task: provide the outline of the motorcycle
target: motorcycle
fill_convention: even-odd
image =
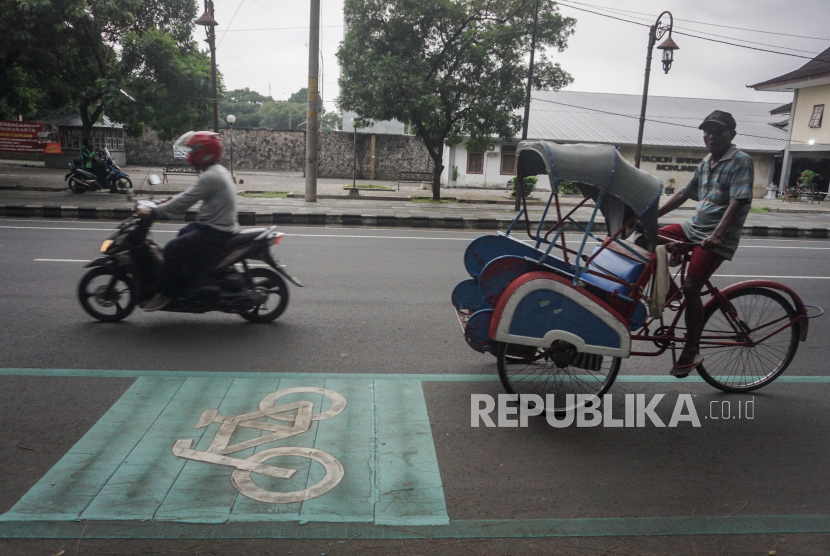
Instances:
[[[80,194],[90,190],[112,189],[113,185],[121,192],[125,192],[133,187],[128,174],[124,173],[114,162],[108,150],[104,148],[97,151],[96,156],[97,162],[105,164],[107,168],[106,183],[102,184],[96,174],[83,167],[81,159],[76,157],[69,165],[69,172],[65,176],[69,189],[74,193]]]
[[[189,288],[161,310],[170,312],[201,313],[216,311],[238,314],[250,322],[261,323],[273,321],[285,311],[289,300],[289,291],[285,279],[300,287],[304,286],[298,279],[290,275],[286,267],[271,257],[270,248],[279,244],[283,235],[273,227],[247,229],[233,235],[225,244],[219,254],[196,272],[196,276]],[[163,249],[149,237],[153,219],[133,216],[118,224],[116,231],[101,245],[100,252],[104,255],[85,266],[90,269],[82,278],[77,289],[80,304],[89,315],[101,321],[114,322],[127,317],[137,305],[141,306],[157,293],[164,265]],[[136,203],[136,209],[156,207],[155,201],[141,200]],[[149,183],[158,183],[158,176],[151,175]]]

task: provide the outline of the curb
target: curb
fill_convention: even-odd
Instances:
[[[240,212],[238,216],[240,224],[244,226],[269,225],[281,225],[394,228],[420,228],[462,230],[506,230],[513,219],[416,216],[391,216],[379,215],[308,213],[274,212]],[[103,208],[82,206],[32,205],[0,205],[0,217],[88,219],[118,221],[129,218],[134,210],[130,208]],[[772,226],[745,226],[742,232],[742,236],[825,239],[830,238],[830,228],[807,228]],[[196,217],[196,211],[188,211],[184,216],[170,221],[193,221]],[[565,231],[580,231],[581,227],[569,221],[565,227]],[[598,232],[606,232],[604,222],[596,222],[593,229]],[[531,221],[531,226],[537,226],[539,221]]]

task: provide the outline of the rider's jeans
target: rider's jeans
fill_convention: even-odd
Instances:
[[[164,270],[159,292],[173,299],[194,279],[196,273],[207,261],[218,253],[227,240],[233,236],[232,232],[219,231],[207,225],[193,222],[187,225],[180,230],[177,237],[167,243],[164,249]]]

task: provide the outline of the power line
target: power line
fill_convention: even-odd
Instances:
[[[244,0],[240,0],[240,3],[233,15],[226,29],[225,29],[217,47],[221,44],[224,38],[236,17],[244,2]]]
[[[673,30],[673,34],[676,34],[723,44],[740,47],[753,50],[778,54],[805,59],[813,60],[816,56],[807,56],[754,47],[750,46],[711,38]],[[617,20],[642,26],[651,27],[647,24],[606,14],[571,5],[558,1],[557,4],[573,9],[590,13]]]
[[[295,27],[284,27],[266,28],[244,29],[226,29],[224,33],[233,32],[245,32],[266,31],[289,30],[305,30],[309,29],[309,26],[297,26]],[[342,28],[342,25],[329,25],[327,26],[321,26],[321,28]]]
[[[755,29],[743,28],[719,24],[676,18],[676,21],[685,21],[689,23],[712,26],[744,31],[798,38],[814,40],[830,41],[830,37],[817,37],[805,36]],[[603,6],[593,4],[589,4],[575,0],[568,0],[573,3],[585,6],[604,9],[615,12],[624,12],[649,16],[653,17],[651,14],[616,8],[610,8]]]
[[[639,120],[639,116],[634,115],[617,113],[603,110],[580,106],[538,98],[534,98],[533,102],[540,102],[569,107],[587,111],[594,112],[621,117]],[[699,130],[698,126],[689,125],[646,118],[650,122]],[[778,141],[787,140],[779,137],[761,136],[741,133],[741,136]],[[805,141],[797,141],[793,140],[792,143],[808,143]]]
[[[680,29],[699,33],[713,37],[735,40],[744,43],[770,47],[806,53],[816,56],[820,54],[819,52],[805,50],[779,45],[775,45],[720,35],[713,33],[674,25],[674,29]],[[628,10],[621,10],[588,4],[583,3],[573,0],[566,0],[575,4],[592,6],[612,13],[625,12],[640,14],[644,12],[635,12]],[[648,16],[648,19],[634,16],[627,16],[644,21],[648,21],[650,26],[654,16],[647,14],[643,14]],[[675,21],[687,21],[675,17]],[[756,32],[763,33],[761,30]]]

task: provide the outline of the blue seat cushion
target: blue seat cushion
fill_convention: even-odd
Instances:
[[[640,277],[645,267],[645,262],[637,261],[606,248],[601,251],[591,263],[588,268],[599,273],[608,273],[633,284]],[[628,296],[632,288],[601,277],[586,273],[580,276],[584,281],[592,284],[612,294],[616,289],[622,295]],[[596,246],[592,252],[592,256],[600,250],[600,246]]]

